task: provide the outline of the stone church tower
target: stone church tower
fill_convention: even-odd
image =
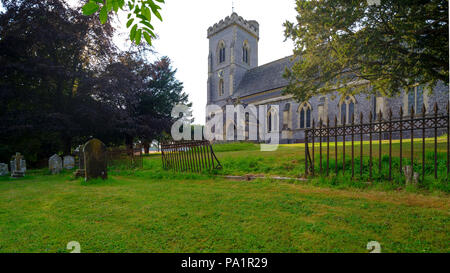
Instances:
[[[235,13],[227,17],[207,30],[209,42],[208,71],[207,104],[211,104],[224,105],[231,97],[236,90],[245,73],[249,70],[258,66],[258,54],[259,26],[258,22],[245,20]]]

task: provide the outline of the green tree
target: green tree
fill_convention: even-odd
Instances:
[[[78,139],[97,134],[110,118],[108,114],[100,115],[102,107],[92,96],[91,91],[95,80],[94,76],[101,67],[97,64],[109,59],[116,52],[112,42],[113,28],[108,24],[101,25],[94,22],[94,18],[83,16],[80,11],[69,8],[63,0],[0,0],[0,4],[4,9],[0,14],[0,121],[0,161],[5,161],[17,151],[21,151],[32,165],[56,152],[62,151],[70,155],[72,144]]]
[[[173,106],[180,103],[188,104],[188,97],[183,91],[183,85],[178,80],[168,58],[163,58],[154,62],[149,62],[146,53],[151,51],[146,43],[133,51],[119,52],[112,40],[114,30],[110,23],[98,24],[95,17],[84,16],[79,9],[72,9],[62,0],[0,0],[0,4],[3,8],[0,14],[0,88],[0,162],[6,162],[15,151],[24,154],[31,167],[46,165],[48,157],[55,153],[70,154],[73,148],[93,137],[99,138],[109,146],[128,144],[130,148],[134,141],[161,139],[170,128],[173,119],[170,115]]]
[[[130,30],[130,40],[135,42],[136,44],[140,44],[142,36],[150,46],[152,38],[156,38],[153,25],[151,24],[152,14],[162,21],[162,17],[158,11],[162,8],[155,2],[164,3],[164,0],[127,0],[129,1],[121,0],[90,0],[82,7],[83,15],[92,15],[98,12],[100,21],[103,24],[108,21],[108,15],[114,11],[117,13],[119,9],[128,12],[128,20],[126,25]]]
[[[394,96],[410,85],[417,83],[426,85],[430,90],[440,81],[449,84],[448,0],[383,0],[379,1],[339,0],[327,0],[311,1],[297,0],[298,15],[295,22],[284,22],[286,39],[292,39],[295,44],[294,55],[295,61],[292,68],[287,70],[285,75],[290,81],[285,93],[291,93],[299,100],[304,100],[313,96],[337,91],[344,94],[364,92],[377,92],[386,96]],[[365,83],[370,83],[370,89]]]
[[[135,141],[140,140],[147,149],[152,140],[159,139],[165,132],[169,132],[174,121],[171,115],[172,108],[178,104],[186,104],[189,108],[192,104],[188,102],[188,96],[183,90],[183,84],[176,77],[176,69],[172,69],[170,59],[166,57],[151,63],[137,51],[120,53],[118,60],[107,65],[104,71],[98,76],[98,84],[92,87],[99,101],[110,107],[111,118],[118,131],[113,134],[121,137],[130,149]]]

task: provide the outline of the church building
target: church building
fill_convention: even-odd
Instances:
[[[307,101],[299,102],[294,100],[292,95],[283,95],[282,91],[288,84],[288,80],[283,77],[284,72],[292,63],[292,55],[263,65],[258,64],[259,25],[257,21],[244,19],[237,14],[233,13],[208,29],[207,34],[209,41],[207,100],[208,105],[217,105],[222,107],[239,103],[245,105],[267,105],[268,109],[274,105],[279,105],[279,115],[280,143],[295,143],[304,141],[304,130],[311,127],[313,119],[317,123],[320,119],[324,121],[328,118],[333,126],[335,117],[340,125],[351,123],[351,118],[353,114],[358,122],[361,111],[368,122],[369,112],[376,113],[382,112],[384,117],[387,117],[387,111],[391,107],[394,118],[398,118],[401,105],[403,108],[405,117],[410,116],[409,110],[413,105],[415,109],[421,109],[424,103],[427,110],[427,114],[431,114],[433,106],[437,101],[439,109],[445,110],[449,99],[448,86],[443,83],[438,84],[432,93],[428,93],[422,86],[416,85],[411,86],[408,92],[404,92],[398,97],[390,98],[368,94],[350,95],[343,97],[338,93],[315,97]]]

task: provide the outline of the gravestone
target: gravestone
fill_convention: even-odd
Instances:
[[[412,166],[405,166],[404,165],[403,170],[405,177],[405,182],[406,186],[411,186],[409,185],[417,186],[419,182],[419,173],[414,172]]]
[[[85,180],[88,181],[88,180],[101,177],[103,179],[107,179],[107,152],[106,147],[104,143],[97,139],[92,139],[85,144],[83,150],[84,154],[85,176]]]
[[[10,163],[11,169],[11,177],[16,178],[24,177],[25,176],[26,168],[26,162],[23,158],[23,156],[19,153],[15,153],[17,154],[13,156]]]
[[[52,174],[59,174],[62,170],[62,160],[60,156],[56,154],[55,154],[49,158],[49,170],[50,170]]]
[[[74,174],[74,175],[76,178],[81,177],[85,177],[85,170],[84,157],[84,153],[83,151],[84,147],[83,145],[79,145],[75,150],[76,155],[77,153],[78,161],[78,168],[79,168]]]
[[[65,156],[63,160],[63,165],[65,169],[70,170],[74,169],[75,165],[75,160],[73,156]]]
[[[0,176],[4,176],[8,174],[9,173],[8,168],[8,164],[0,163]]]

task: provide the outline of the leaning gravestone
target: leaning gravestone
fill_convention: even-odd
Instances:
[[[75,165],[75,161],[74,157],[70,156],[65,156],[63,160],[63,165],[65,169],[70,170],[74,169]]]
[[[16,178],[24,177],[25,176],[26,168],[26,162],[23,158],[23,157],[20,153],[16,153],[16,155],[12,157],[10,164],[11,166],[11,177]]]
[[[0,176],[4,176],[8,174],[9,173],[8,168],[8,164],[0,163]]]
[[[60,156],[56,154],[49,158],[49,168],[52,174],[59,174],[62,170],[62,160]]]
[[[92,139],[85,144],[83,150],[84,154],[85,172],[85,180],[88,181],[88,180],[101,177],[103,179],[107,179],[107,152],[106,147],[104,143],[97,139]]]

